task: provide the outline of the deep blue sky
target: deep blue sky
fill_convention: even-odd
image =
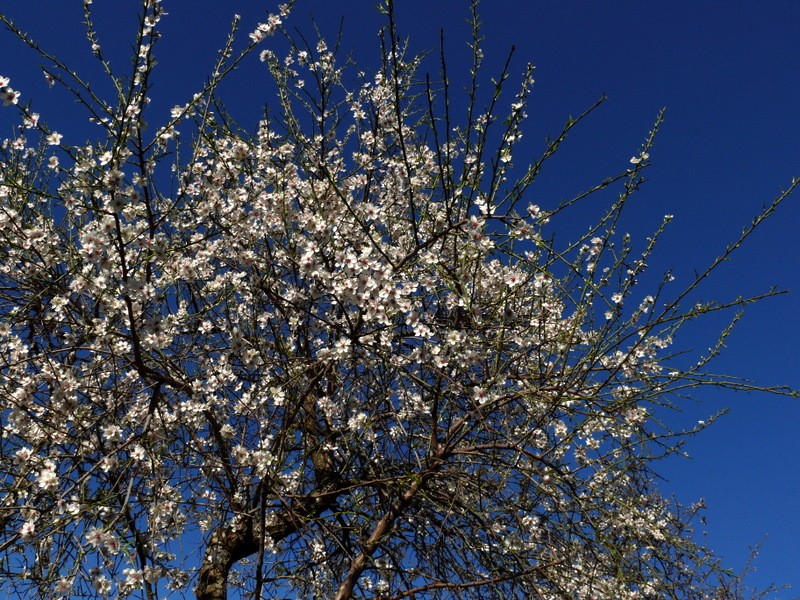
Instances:
[[[695,2],[485,0],[482,6],[488,79],[514,43],[518,73],[528,60],[538,66],[525,147],[534,155],[541,151],[544,135],[556,133],[569,115],[577,115],[604,93],[609,100],[574,134],[544,176],[534,201],[544,204],[623,168],[644,138],[660,107],[667,106],[667,118],[651,157],[654,164],[626,222],[632,235],[646,236],[667,212],[676,216],[651,266],[657,272],[674,266],[680,280],[709,263],[752,217],[800,172],[800,47],[797,35],[800,3],[791,0],[763,2]],[[800,595],[800,452],[800,400],[706,390],[680,417],[688,425],[727,406],[732,412],[686,446],[693,459],[664,464],[665,489],[688,503],[704,496],[708,505],[708,541],[734,570],[743,567],[750,545],[765,541],[749,583],[763,587],[771,581],[795,585],[780,598]],[[800,388],[798,365],[799,252],[800,194],[780,211],[706,286],[704,296],[723,300],[764,291],[773,285],[798,291],[750,308],[715,370],[740,375],[764,385],[785,384]],[[202,84],[223,41],[232,13],[242,13],[244,34],[274,5],[259,1],[176,0],[164,3],[170,15],[164,17],[151,121],[166,117],[168,108],[182,102]],[[454,91],[466,72],[468,0],[397,0],[399,28],[417,50],[437,48],[440,27],[444,29]],[[29,0],[7,3],[1,10],[90,79],[98,74],[82,34],[80,1]],[[0,36],[0,70],[47,121],[75,144],[91,137],[92,130],[65,94],[46,88],[35,56],[7,34]],[[343,50],[351,52],[367,71],[377,63],[377,28],[384,23],[371,0],[299,0],[290,21],[313,39],[310,14],[331,39],[343,16]],[[232,111],[251,129],[270,90],[263,67],[254,56],[224,90]],[[95,2],[101,41],[121,69],[133,39],[130,17],[138,1]],[[679,338],[678,345],[701,350],[709,346],[716,321]],[[0,113],[2,137],[10,135],[11,120]],[[579,210],[572,217],[583,224]],[[437,64],[427,66],[436,75]]]

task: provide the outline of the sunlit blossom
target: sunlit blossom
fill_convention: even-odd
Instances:
[[[24,523],[20,529],[20,535],[25,541],[29,540],[33,538],[36,531],[35,522],[31,520],[29,520]]]
[[[0,98],[2,98],[4,106],[8,106],[13,104],[17,104],[20,96],[20,92],[16,91],[9,87],[4,87],[0,93]]]

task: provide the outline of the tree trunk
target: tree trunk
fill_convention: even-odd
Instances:
[[[239,521],[219,528],[213,533],[206,548],[195,591],[197,600],[227,600],[227,583],[230,570],[235,563],[258,552],[262,535],[260,526],[254,527],[253,518],[242,515]],[[291,506],[274,516],[265,527],[267,537],[274,542],[280,541],[296,532],[305,524],[333,506],[342,490],[335,490],[331,492],[314,493],[304,498],[293,501]]]
[[[301,427],[314,470],[315,490],[303,498],[295,499],[267,523],[263,532],[262,525],[255,526],[253,515],[241,515],[231,523],[217,529],[212,535],[206,550],[195,591],[197,600],[227,600],[227,583],[230,570],[236,562],[259,551],[259,547],[265,533],[273,542],[277,542],[296,532],[309,521],[335,505],[336,499],[347,486],[338,473],[332,452],[326,448],[327,436],[317,421],[315,389],[328,370],[322,368],[312,379],[301,401],[306,414],[301,421]],[[211,415],[208,422],[219,428]]]
[[[227,525],[216,530],[212,535],[205,553],[204,560],[199,572],[198,583],[195,590],[197,600],[227,600],[227,587],[228,577],[231,567],[238,561],[258,551],[258,544],[253,535],[252,523],[249,518],[246,523]]]

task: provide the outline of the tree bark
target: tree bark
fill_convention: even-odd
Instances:
[[[422,487],[424,482],[423,478],[419,476],[376,525],[370,537],[364,544],[360,553],[352,560],[349,572],[338,588],[335,600],[349,600],[352,596],[356,583],[366,567],[368,562],[384,539],[393,529],[397,519],[409,505]]]
[[[260,527],[254,527],[254,517],[242,515],[239,523],[224,525],[213,532],[206,548],[195,591],[197,600],[227,600],[227,585],[229,572],[235,563],[258,552],[263,538]],[[341,489],[334,489],[330,491],[316,492],[293,501],[289,507],[276,514],[266,526],[266,536],[274,542],[278,542],[297,532],[307,523],[335,505],[337,497],[343,493]]]
[[[212,535],[205,552],[204,560],[199,572],[198,583],[195,590],[197,600],[227,600],[227,585],[230,569],[236,562],[258,551],[258,543],[253,534],[252,520],[248,519],[238,527],[234,525],[227,525],[216,530]]]

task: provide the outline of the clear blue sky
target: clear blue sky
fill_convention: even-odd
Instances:
[[[516,72],[529,60],[538,67],[525,143],[533,156],[540,151],[545,134],[554,134],[569,115],[577,115],[604,93],[609,99],[584,127],[580,127],[544,176],[535,200],[543,204],[620,170],[637,149],[662,105],[667,107],[667,119],[651,155],[654,164],[627,220],[627,230],[644,237],[667,212],[676,216],[651,266],[655,272],[674,267],[680,279],[705,266],[793,176],[800,176],[800,48],[797,31],[800,3],[790,0],[763,2],[695,2],[485,0],[482,6],[487,72],[501,63],[510,45],[516,45]],[[749,583],[763,587],[770,582],[794,584],[781,598],[800,595],[800,498],[800,400],[707,391],[679,417],[689,425],[727,406],[732,413],[687,445],[694,459],[663,464],[664,488],[688,503],[704,496],[708,505],[708,541],[734,570],[742,568],[750,545],[765,541]],[[715,370],[741,375],[764,385],[786,384],[798,388],[800,276],[800,195],[782,209],[705,288],[705,296],[724,300],[765,291],[773,285],[798,291],[750,307]],[[245,34],[274,4],[260,1],[172,0],[166,6],[151,120],[182,102],[202,84],[222,43],[233,12],[242,14]],[[3,11],[88,78],[99,76],[82,34],[80,1],[31,0],[4,3]],[[435,49],[443,27],[455,90],[466,71],[468,0],[397,0],[399,30],[412,38],[412,49]],[[7,34],[0,36],[0,74],[12,77],[12,84],[67,141],[82,142],[93,132],[65,94],[46,88],[35,56]],[[370,0],[299,0],[288,26],[298,26],[313,39],[310,14],[331,39],[343,16],[343,48],[368,69],[377,63],[377,28],[384,23]],[[269,91],[263,66],[253,57],[223,91],[244,126],[254,126]],[[133,29],[130,19],[138,1],[95,2],[101,41],[123,71]],[[712,343],[712,330],[722,322],[709,322],[677,340],[680,346],[702,350]],[[10,135],[11,120],[0,114],[3,137]]]

